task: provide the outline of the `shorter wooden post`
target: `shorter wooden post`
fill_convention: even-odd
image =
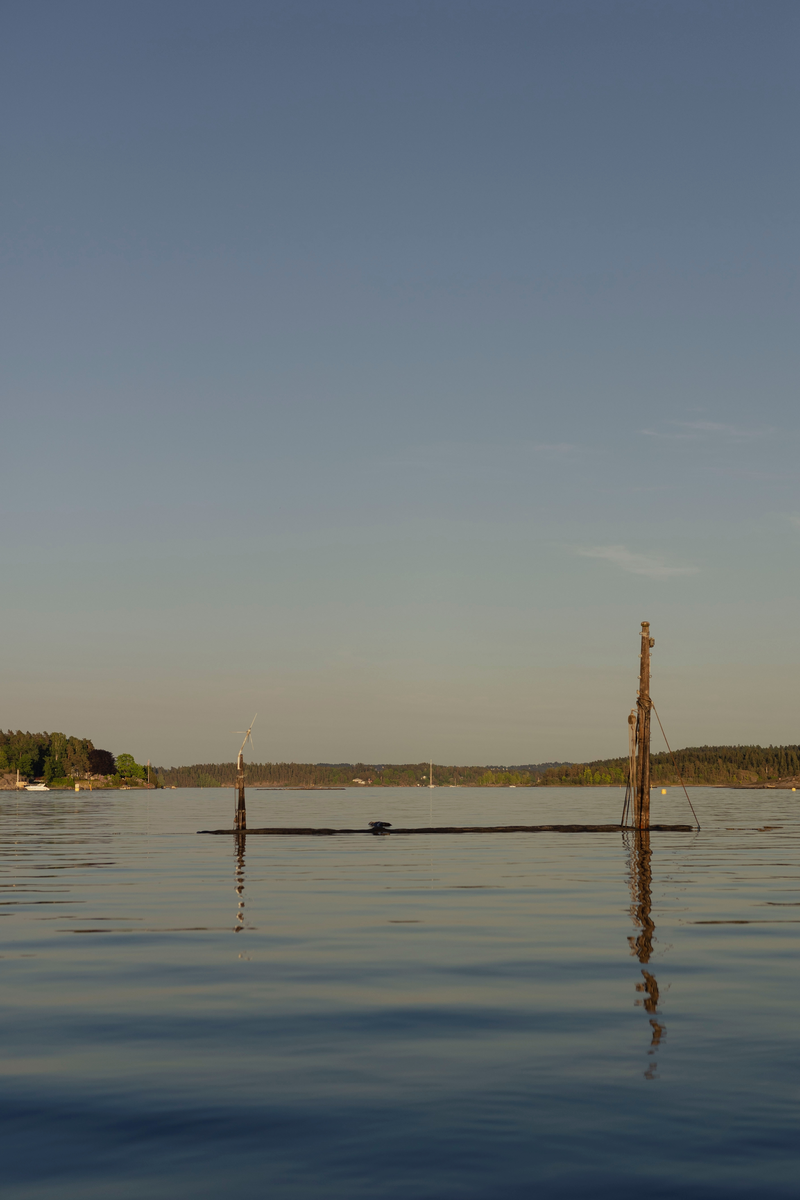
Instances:
[[[246,830],[246,812],[245,789],[243,755],[242,751],[239,752],[237,764],[237,778],[238,800],[235,816],[234,828],[238,830]]]
[[[236,784],[238,792],[237,808],[235,813],[234,830],[246,831],[246,809],[243,752],[249,737],[252,745],[251,731],[256,718],[255,715],[246,733],[238,754],[237,765],[237,775]]]

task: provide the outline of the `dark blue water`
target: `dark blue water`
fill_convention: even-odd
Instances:
[[[796,1197],[800,1096],[798,793],[693,791],[701,833],[652,833],[648,844],[615,834],[289,839],[200,837],[195,830],[231,823],[232,792],[1,794],[0,980],[2,1057],[2,1178],[8,1199],[188,1197],[480,1200],[575,1196]],[[413,824],[441,823],[618,819],[622,796],[616,789],[362,790],[343,793],[249,793],[249,824],[362,824],[373,817]],[[655,798],[654,820],[687,820],[685,801],[673,790]]]

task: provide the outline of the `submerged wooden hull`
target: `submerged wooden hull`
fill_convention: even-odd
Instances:
[[[509,825],[487,826],[394,828],[377,831],[366,829],[295,827],[269,827],[263,828],[202,830],[197,833],[216,835],[246,833],[252,835],[279,836],[322,836],[355,835],[383,836],[437,834],[492,833],[542,833],[546,832],[563,833],[615,833],[634,830],[632,826],[624,826],[617,824],[573,824],[569,825]],[[694,827],[688,824],[651,824],[648,831],[692,832]]]

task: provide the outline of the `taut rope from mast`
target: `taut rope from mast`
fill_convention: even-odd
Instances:
[[[654,703],[652,706],[655,713],[660,728],[672,760],[674,768],[685,794],[687,801],[695,819],[698,830],[701,828],[698,818],[688,794],[688,792],[678,769],[675,758],[668,741]]]
[[[635,708],[628,717],[629,735],[628,777],[621,820],[620,824],[624,826],[626,821],[632,799],[635,793],[636,767],[636,730],[637,718]]]

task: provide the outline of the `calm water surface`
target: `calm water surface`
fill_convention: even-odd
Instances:
[[[3,1194],[11,1200],[166,1198],[461,1200],[604,1196],[797,1197],[800,1102],[798,792],[693,790],[701,833],[652,833],[649,844],[616,834],[248,839],[197,836],[196,830],[231,824],[234,793],[209,789],[146,793],[0,794]],[[617,789],[362,789],[356,792],[248,794],[249,824],[360,825],[373,818],[413,824],[485,822],[614,821],[622,798]],[[654,794],[654,820],[690,821],[681,793]]]

